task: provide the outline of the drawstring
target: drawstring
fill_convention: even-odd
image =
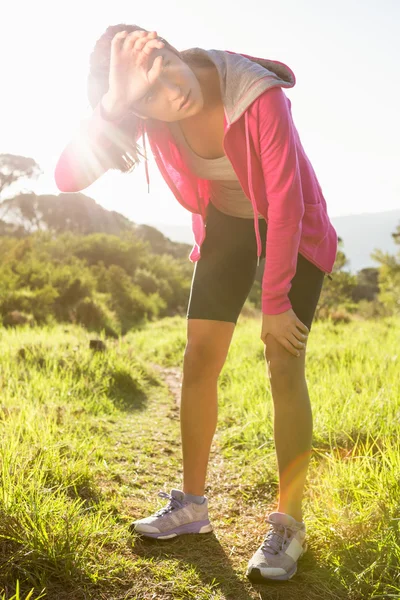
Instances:
[[[200,179],[199,192],[200,208],[202,216],[205,217],[206,213],[206,199],[208,195],[208,188],[207,181],[203,179]]]
[[[145,125],[143,120],[142,122],[142,136],[143,144],[145,159],[145,167],[146,179],[148,186],[148,193],[150,193],[150,181],[148,165],[147,151],[146,147],[145,134]]]
[[[250,144],[249,137],[248,113],[246,110],[245,115],[245,120],[246,142],[247,163],[248,173],[248,182],[250,193],[251,200],[253,208],[254,216],[254,225],[257,243],[257,267],[260,262],[260,258],[262,251],[262,247],[259,226],[258,212],[254,194],[252,182],[251,163]]]

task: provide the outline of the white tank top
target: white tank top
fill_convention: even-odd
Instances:
[[[210,181],[210,200],[217,209],[228,215],[244,218],[254,218],[252,204],[245,194],[230,161],[226,155],[222,157],[214,159],[206,159],[198,155],[190,148],[178,123],[179,122],[169,122],[169,126],[172,134],[190,169],[196,176]],[[261,214],[258,218],[263,218]]]

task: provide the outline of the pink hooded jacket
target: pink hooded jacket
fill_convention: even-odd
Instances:
[[[291,102],[281,89],[295,86],[295,77],[289,67],[279,62],[226,51],[195,48],[195,52],[208,55],[218,69],[224,110],[224,150],[234,169],[244,192],[252,203],[258,258],[262,251],[258,219],[258,212],[267,220],[266,258],[262,286],[262,311],[266,314],[279,314],[292,308],[288,295],[296,269],[298,252],[325,273],[331,273],[336,257],[338,241],[337,234],[329,219],[326,202],[312,166],[304,151],[291,114]],[[195,242],[189,258],[194,263],[201,257],[201,247],[205,237],[205,223],[209,195],[208,180],[200,179],[189,170],[165,122],[148,119],[142,122],[143,147],[146,132],[155,161],[167,184],[181,205],[192,213],[192,226]],[[106,147],[110,138],[106,133],[111,123],[103,119],[99,104],[85,124],[86,133],[92,142]],[[65,150],[56,167],[55,178],[58,188],[63,191],[79,191],[68,163]],[[150,185],[148,165],[146,160],[146,178]]]

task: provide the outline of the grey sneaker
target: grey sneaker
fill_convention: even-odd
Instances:
[[[293,577],[297,570],[297,561],[303,555],[307,548],[305,541],[306,529],[304,523],[297,522],[293,517],[284,513],[274,512],[269,515],[266,521],[270,524],[270,528],[262,544],[249,561],[246,575],[252,582],[261,583],[267,580],[286,581]]]
[[[168,505],[148,517],[133,522],[130,527],[131,531],[147,537],[162,539],[169,539],[182,534],[193,533],[204,533],[211,532],[213,529],[208,517],[208,498],[201,505],[186,501],[184,492],[173,488],[170,495],[162,491],[157,495],[169,500]]]

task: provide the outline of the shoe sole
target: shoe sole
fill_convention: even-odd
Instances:
[[[269,576],[264,576],[261,569],[256,567],[249,569],[246,574],[249,580],[255,583],[263,583],[271,581],[285,581],[289,580],[296,574],[297,570],[297,565],[295,565],[293,569],[286,574],[281,574],[283,575],[273,577]]]
[[[258,567],[251,567],[247,569],[246,575],[251,582],[256,583],[265,583],[271,581],[287,581],[291,579],[295,575],[297,571],[297,561],[291,570],[284,574],[275,577],[262,574],[263,569]],[[298,560],[303,556],[307,549],[306,543],[304,549]]]
[[[179,535],[194,533],[202,534],[207,533],[213,531],[213,527],[209,521],[200,521],[182,525],[166,532],[149,532],[141,531],[134,526],[131,528],[132,532],[139,534],[139,535],[155,539],[159,539],[164,540],[173,538]]]

